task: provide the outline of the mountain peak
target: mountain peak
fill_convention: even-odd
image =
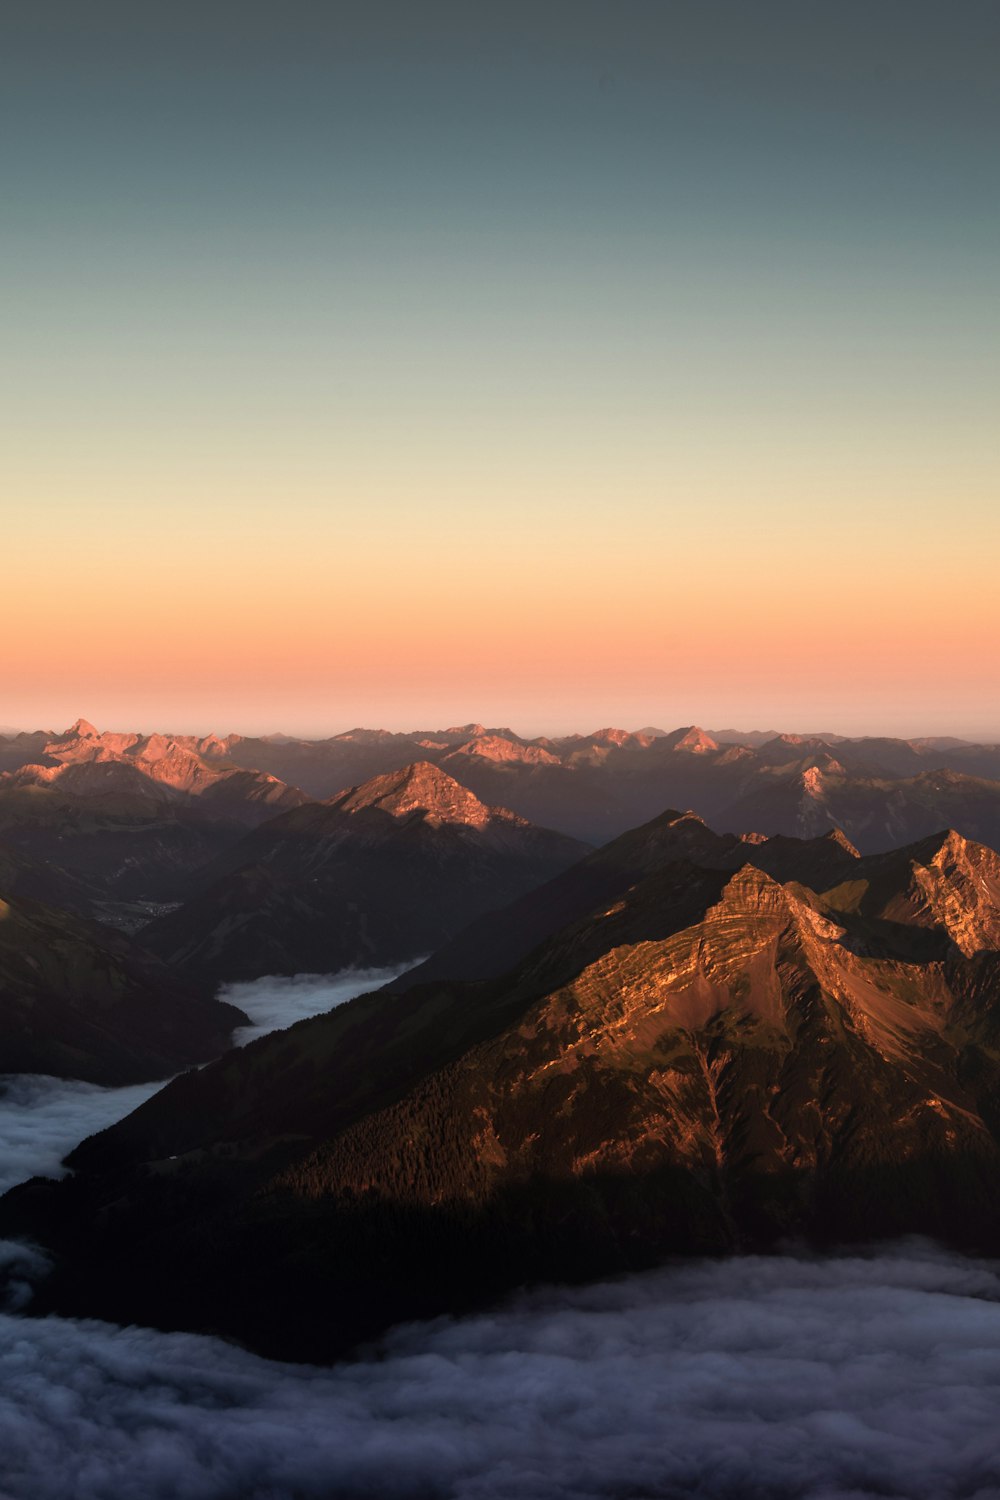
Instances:
[[[921,853],[926,853],[928,861],[940,865],[953,858],[966,856],[972,846],[971,842],[954,828],[948,828],[923,840],[919,846]]]
[[[719,749],[718,742],[698,726],[694,725],[681,728],[666,736],[662,736],[669,744],[671,749],[694,754],[702,754]]]
[[[748,862],[740,866],[726,882],[719,903],[741,910],[774,909],[785,904],[785,894],[783,885],[758,866]]]
[[[479,800],[474,794],[437,766],[425,761],[416,761],[398,770],[374,777],[334,799],[330,805],[342,811],[354,813],[370,809],[387,813],[395,818],[403,818],[418,812],[425,813],[431,821],[481,827],[490,821],[493,811]]]
[[[857,859],[861,858],[860,852],[839,827],[834,826],[822,837],[826,843],[839,846],[847,854],[851,857]]]
[[[93,724],[81,717],[65,732],[64,739],[81,738],[92,739],[99,738],[99,732]]]
[[[869,857],[862,867],[871,871],[871,891],[877,894],[877,914],[889,920],[917,927],[935,928],[946,935],[966,958],[984,950],[1000,951],[1000,857],[992,849],[967,839],[951,828],[886,855]]]
[[[460,744],[451,754],[456,757],[474,757],[499,762],[517,762],[527,764],[560,765],[559,757],[536,745],[525,745],[498,734],[483,734]],[[435,742],[429,742],[433,748]]]
[[[800,781],[805,794],[810,797],[819,798],[823,796],[825,789],[823,772],[820,767],[813,765],[801,773]]]

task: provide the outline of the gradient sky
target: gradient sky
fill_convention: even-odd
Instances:
[[[532,732],[656,722],[1000,737],[1000,444],[997,415],[1000,314],[1000,12],[994,4],[632,0],[517,3],[70,3],[6,0],[0,21],[0,255],[2,259],[3,723],[61,726],[82,713],[102,726],[328,733],[359,723],[404,727],[479,719]]]

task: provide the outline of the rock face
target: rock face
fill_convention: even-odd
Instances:
[[[577,841],[533,826],[505,809],[488,807],[440,768],[421,761],[351,789],[327,803],[304,806],[265,824],[211,870],[219,877],[196,899],[148,926],[142,940],[154,951],[203,985],[276,973],[329,972],[353,965],[377,966],[416,958],[449,939],[485,910],[506,903],[575,861],[586,850]]]
[[[553,926],[506,974],[472,983],[436,978],[398,993],[382,991],[253,1044],[173,1083],[130,1117],[74,1152],[72,1181],[17,1189],[0,1209],[0,1233],[31,1233],[56,1251],[57,1269],[42,1291],[43,1308],[227,1332],[271,1353],[325,1359],[392,1320],[460,1308],[526,1281],[590,1276],[647,1265],[671,1253],[766,1245],[791,1233],[826,1241],[923,1231],[992,1249],[1000,1248],[1000,948],[1000,858],[949,833],[885,856],[862,858],[837,834],[817,843],[719,838],[695,819],[671,813],[584,861],[583,876],[551,883],[544,903]],[[513,929],[495,927],[496,954]]]
[[[0,899],[0,1073],[35,1072],[111,1085],[156,1079],[219,1053],[227,1046],[232,1029],[247,1019],[235,1007],[197,998],[171,974],[121,936],[29,899]]]

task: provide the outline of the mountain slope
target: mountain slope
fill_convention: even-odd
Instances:
[[[946,770],[925,771],[905,779],[850,770],[843,762],[844,745],[838,745],[836,757],[828,753],[813,754],[801,760],[752,769],[738,797],[718,811],[718,821],[736,830],[758,827],[796,837],[808,837],[831,824],[839,825],[864,853],[879,852],[931,835],[942,827],[954,826],[966,837],[1000,847],[1000,783]]]
[[[194,997],[174,976],[118,935],[26,898],[0,900],[0,1073],[35,1072],[111,1085],[155,1079],[217,1054],[228,1045],[231,1030],[246,1019],[236,1007]]]
[[[594,1275],[648,1264],[669,1253],[729,1249],[798,1233],[829,1239],[923,1231],[997,1249],[1000,1226],[995,1184],[1000,1163],[1000,955],[995,946],[1000,859],[949,834],[886,859],[849,859],[852,878],[818,892],[791,878],[798,853],[790,841],[781,849],[782,881],[747,862],[730,871],[673,859],[536,947],[509,975],[479,983],[430,982],[399,994],[380,992],[249,1046],[173,1083],[126,1120],[76,1150],[71,1183],[22,1189],[4,1199],[0,1230],[43,1237],[59,1258],[42,1307],[226,1331],[271,1352],[325,1358],[394,1319],[457,1308],[524,1281]],[[815,866],[815,850],[800,849],[804,867]]]
[[[417,968],[393,982],[391,988],[400,989],[432,979],[483,979],[505,973],[555,930],[580,920],[590,911],[624,894],[638,880],[673,861],[687,861],[707,869],[734,870],[749,862],[781,878],[791,874],[809,884],[831,884],[851,877],[857,852],[835,829],[810,841],[715,834],[695,813],[669,810],[639,828],[627,832],[504,909],[489,912],[436,951]]]
[[[237,842],[250,829],[288,808],[307,803],[306,795],[262,773],[228,770],[208,777],[196,794],[129,761],[109,754],[42,765],[28,764],[0,775],[0,835],[7,846],[37,863],[57,865],[92,888],[102,902],[173,901],[190,892],[198,869]]]
[[[587,852],[578,842],[532,825],[505,810],[486,806],[440,768],[419,762],[351,789],[328,803],[307,805],[263,825],[214,869],[219,878],[195,900],[146,927],[142,940],[154,951],[204,984],[274,973],[329,972],[355,965],[382,965],[415,957],[447,940],[483,912],[529,890]]]

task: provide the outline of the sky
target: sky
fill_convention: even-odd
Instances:
[[[1000,737],[998,349],[1000,11],[983,3],[635,0],[469,4],[224,0],[148,5],[7,0],[0,18],[0,477],[3,523],[0,635],[5,644],[0,724],[61,728],[82,713],[101,727],[322,734],[363,723],[398,728],[481,721],[535,733],[650,723]]]

